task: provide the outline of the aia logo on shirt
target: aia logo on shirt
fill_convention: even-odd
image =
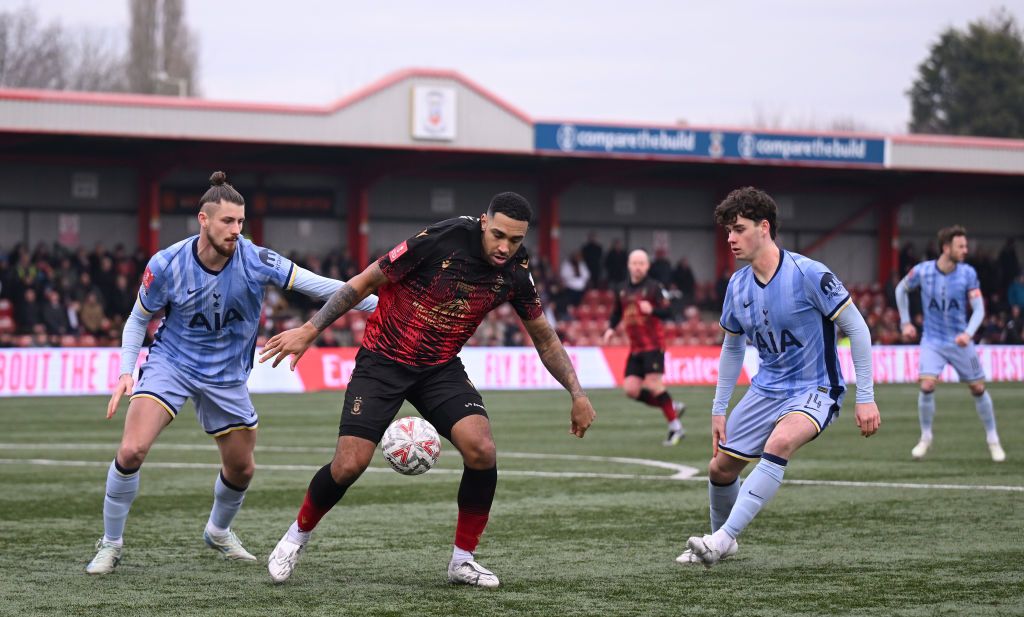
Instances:
[[[147,293],[154,278],[154,276],[148,266],[147,266],[142,277],[142,284]]]
[[[389,259],[392,263],[394,262],[405,253],[407,252],[407,243],[408,242],[404,241],[398,245],[391,250],[388,254]]]

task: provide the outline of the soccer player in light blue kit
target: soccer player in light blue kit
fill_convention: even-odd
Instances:
[[[934,393],[936,381],[948,362],[953,366],[961,381],[966,381],[975,400],[976,411],[984,426],[991,459],[996,462],[1004,462],[1006,456],[999,439],[992,400],[985,388],[985,377],[972,341],[974,335],[984,318],[984,305],[978,277],[973,267],[964,263],[968,250],[966,229],[958,225],[938,231],[938,242],[941,253],[938,259],[923,262],[915,266],[896,287],[896,296],[904,338],[910,342],[916,338],[916,328],[911,322],[908,292],[917,289],[921,290],[924,319],[919,358],[920,390],[918,404],[921,438],[911,452],[913,459],[920,460],[927,454],[932,442],[932,428],[935,411]],[[969,322],[965,316],[968,302],[972,311]]]
[[[174,419],[189,397],[194,401],[199,423],[216,441],[223,465],[215,481],[213,507],[203,535],[206,544],[230,560],[256,561],[229,527],[240,507],[255,470],[254,455],[258,418],[245,383],[252,367],[265,285],[276,285],[325,301],[344,283],[306,271],[273,251],[254,245],[241,236],[244,219],[244,198],[227,182],[224,172],[214,172],[210,188],[202,197],[198,216],[201,232],[153,255],[144,273],[137,301],[124,328],[119,381],[108,404],[107,419],[112,418],[123,395],[132,392],[119,449],[108,471],[103,512],[105,534],[97,543],[97,554],[85,569],[90,575],[111,573],[121,559],[125,522],[139,486],[140,467],[158,435]],[[149,320],[162,308],[166,312],[136,386],[132,376]],[[376,296],[370,296],[355,308],[369,312],[376,308]]]
[[[720,359],[719,376],[712,412],[713,457],[709,466],[711,534],[688,538],[687,549],[676,561],[710,567],[738,551],[737,537],[778,491],[788,462],[799,448],[819,435],[837,417],[846,391],[836,352],[836,323],[850,339],[857,382],[855,421],[866,438],[878,431],[881,416],[873,399],[870,335],[866,324],[840,280],[822,264],[795,253],[782,250],[775,244],[777,206],[768,194],[751,186],[733,191],[715,209],[716,222],[726,228],[730,248],[737,259],[751,262],[731,277],[724,300],[721,326],[726,332]],[[726,409],[743,364],[746,338],[757,348],[761,364],[747,393],[726,418]],[[749,462],[758,462],[741,484],[738,475]]]

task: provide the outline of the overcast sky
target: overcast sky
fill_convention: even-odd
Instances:
[[[694,126],[742,126],[758,121],[824,129],[834,120],[850,118],[866,129],[903,133],[910,113],[906,91],[942,29],[959,27],[1004,5],[1019,22],[1024,21],[1024,0],[752,0],[715,2],[635,0],[609,2],[520,0],[516,2],[293,0],[289,2],[258,0],[187,0],[186,20],[200,38],[200,84],[205,98],[246,101],[327,104],[398,69],[420,67],[455,69],[536,119],[594,120],[670,124],[683,120]],[[32,4],[44,19],[108,30],[112,36],[126,36],[129,0],[34,0]],[[0,0],[0,9],[20,8],[26,0]]]

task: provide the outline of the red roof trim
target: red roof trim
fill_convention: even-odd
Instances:
[[[460,83],[529,125],[534,121],[525,113],[456,71],[420,68],[412,68],[394,72],[328,105],[310,105],[240,102],[139,94],[80,92],[27,89],[0,89],[0,100],[119,106],[156,107],[195,110],[216,110],[246,112],[263,112],[305,115],[327,115],[335,113],[406,79],[425,78],[450,79]]]

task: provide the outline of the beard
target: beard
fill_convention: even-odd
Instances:
[[[237,246],[237,241],[231,244],[223,243],[225,244],[218,243],[208,232],[205,237],[215,251],[220,255],[224,257],[231,257],[235,251]]]

